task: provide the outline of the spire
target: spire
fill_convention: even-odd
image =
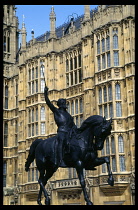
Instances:
[[[24,49],[26,48],[26,35],[27,35],[24,21],[25,17],[23,14],[23,20],[21,32],[22,38],[22,44],[21,48]]]
[[[90,5],[84,5],[84,21],[85,21],[90,19]]]
[[[52,5],[50,16],[49,14],[50,18],[50,38],[56,38],[56,33],[55,29],[56,21],[56,15],[54,11],[54,7]]]

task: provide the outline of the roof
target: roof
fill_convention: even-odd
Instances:
[[[64,27],[64,31],[65,31],[70,23],[70,21],[69,21],[65,23],[64,23],[60,26],[56,28],[56,34],[57,38],[61,38],[63,35],[63,29]],[[81,15],[74,19],[74,25],[76,30],[80,29],[81,25],[81,21],[83,20],[84,16],[84,14]],[[44,41],[48,39],[50,35],[50,31],[47,31],[47,32],[37,37],[36,36],[36,41]],[[90,11],[90,17],[92,17],[94,13],[96,13],[98,11],[98,7],[96,7],[96,8]]]

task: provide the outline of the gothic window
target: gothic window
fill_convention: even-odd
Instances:
[[[79,101],[80,105],[80,113],[83,113],[83,101],[81,97]]]
[[[121,93],[120,84],[117,83],[115,86],[115,90],[116,100],[120,100],[121,98]]]
[[[106,49],[107,51],[110,50],[110,39],[109,35],[106,39]]]
[[[36,94],[38,91],[38,80],[36,80]]]
[[[83,70],[79,69],[79,83],[82,82],[82,71]]]
[[[109,105],[109,117],[112,118],[113,118],[113,106],[111,102]]]
[[[114,66],[119,66],[119,52],[118,51],[114,51],[113,53],[114,59]]]
[[[38,65],[36,68],[36,78],[38,78]]]
[[[78,113],[78,99],[76,99],[75,102],[75,111],[77,115]]]
[[[110,154],[110,147],[109,142],[109,138],[107,138],[106,141],[106,154]]]
[[[99,103],[102,103],[102,88],[100,86],[99,91]]]
[[[115,146],[114,137],[112,136],[111,138],[109,135],[108,139],[107,137],[103,148],[101,151],[101,156],[108,156],[110,159],[111,167],[113,172],[116,172],[117,170],[116,165],[116,161]],[[107,172],[107,168],[105,164],[102,164],[101,169],[102,173],[106,173]]]
[[[104,106],[104,115],[106,119],[108,118],[108,114],[107,105],[106,103]]]
[[[41,91],[43,94],[45,86],[45,82],[44,79],[41,79]]]
[[[34,66],[32,69],[32,81],[34,78]]]
[[[97,54],[100,54],[100,41],[98,39],[97,44]]]
[[[3,49],[6,53],[6,36],[4,36],[4,41],[3,45]]]
[[[34,82],[32,82],[32,95],[34,92]]]
[[[34,161],[33,161],[29,168],[28,175],[28,182],[31,182],[38,181],[38,177],[39,173],[37,167],[36,169],[36,165]]]
[[[122,136],[119,136],[118,139],[118,147],[119,153],[124,153],[124,141]]]
[[[6,84],[5,89],[5,109],[8,109],[8,86]]]
[[[34,109],[32,109],[32,122],[34,122]]]
[[[78,55],[78,62],[79,60],[78,64],[79,62],[79,67],[81,67],[81,54]]]
[[[82,78],[83,74],[82,76],[81,61],[81,56],[80,54],[77,56],[73,54],[72,55],[72,56],[69,61],[67,58],[66,63],[66,87],[68,87],[74,85],[75,85],[82,82]]]
[[[45,133],[45,123],[43,123],[45,122],[41,123],[41,135],[44,135]]]
[[[38,108],[36,108],[36,121],[38,121]]]
[[[42,79],[44,76],[45,68],[46,67],[42,64],[40,68],[40,73]]]
[[[105,39],[102,39],[102,52],[105,52]]]
[[[98,70],[98,71],[101,70],[101,60],[99,55],[97,58]]]
[[[110,84],[108,87],[108,100],[111,101],[112,101],[112,86]]]
[[[74,60],[74,69],[78,68],[77,67],[77,57],[75,55]]]
[[[69,62],[67,58],[66,63],[66,72],[70,71],[69,70]]]
[[[125,162],[125,156],[123,155],[119,155],[119,161],[120,167],[120,171],[126,171]]]
[[[45,107],[41,107],[41,121],[44,121],[45,119]]]
[[[122,115],[122,111],[121,102],[116,102],[116,117],[121,117]]]
[[[7,46],[8,47],[7,51],[10,52],[10,37],[8,37],[8,41]]]
[[[36,135],[38,135],[38,123],[35,124]]]
[[[102,69],[105,69],[106,67],[106,66],[105,53],[104,55],[103,53],[102,58]]]
[[[111,153],[114,154],[115,154],[115,141],[113,135],[111,138]]]
[[[108,51],[107,56],[107,67],[110,67],[111,65],[111,64],[110,51],[109,53]]]
[[[115,34],[113,37],[113,49],[118,49],[118,36]]]
[[[8,123],[6,121],[4,124],[4,147],[7,147],[8,145]]]
[[[71,114],[74,115],[74,101],[72,101],[71,104]]]
[[[116,160],[115,156],[112,156],[112,171],[115,172],[117,171],[116,166]]]
[[[103,116],[102,109],[102,105],[100,105],[99,108],[99,115],[102,116]]]
[[[5,160],[3,163],[3,187],[6,187],[6,183],[7,171],[7,162]]]
[[[104,102],[107,102],[107,90],[105,85],[104,88]]]
[[[71,56],[70,63],[70,70],[73,70],[73,60]]]

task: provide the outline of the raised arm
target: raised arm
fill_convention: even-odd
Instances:
[[[45,87],[44,90],[44,94],[46,103],[53,113],[54,112],[55,112],[57,108],[51,103],[48,97],[48,87]]]

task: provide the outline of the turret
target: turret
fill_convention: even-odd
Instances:
[[[84,5],[84,21],[86,21],[90,19],[90,5]]]
[[[56,25],[55,27],[56,23],[56,15],[54,11],[54,7],[52,5],[50,16],[49,14],[50,18],[50,38],[56,38],[56,30],[55,32]]]
[[[25,18],[23,14],[23,20],[21,32],[22,38],[22,43],[21,48],[22,50],[26,49],[26,36],[27,34],[25,26],[24,19]]]

